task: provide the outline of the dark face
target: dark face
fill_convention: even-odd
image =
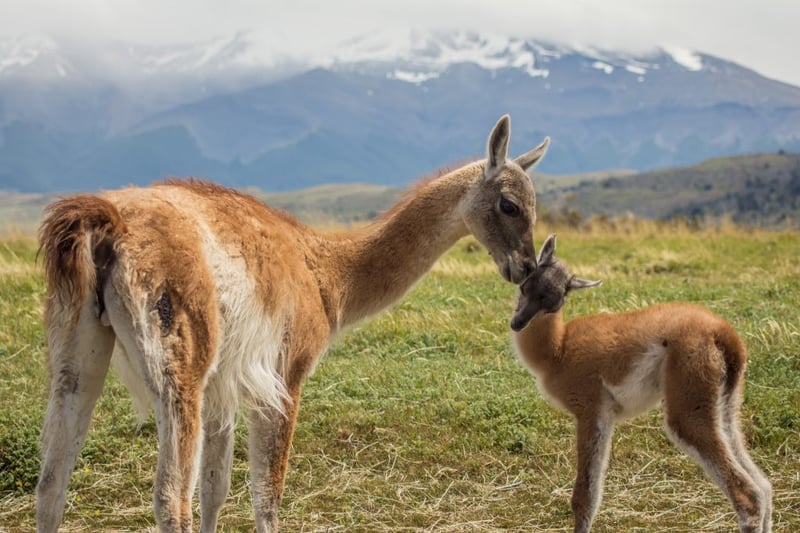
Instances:
[[[539,266],[520,286],[520,294],[516,311],[511,321],[511,328],[515,331],[521,331],[538,313],[554,313],[563,307],[568,289],[570,278],[570,273],[561,267],[561,263],[557,262]]]

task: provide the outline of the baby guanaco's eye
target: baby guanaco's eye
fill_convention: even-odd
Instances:
[[[505,197],[501,196],[499,207],[501,212],[506,215],[510,217],[519,217],[521,214],[521,210],[516,204]]]

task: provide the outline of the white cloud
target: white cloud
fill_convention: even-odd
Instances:
[[[145,43],[190,42],[233,33],[244,29],[256,31],[276,51],[303,55],[332,47],[339,42],[368,31],[405,28],[452,28],[482,30],[573,44],[589,44],[604,48],[640,52],[662,43],[709,53],[743,64],[764,74],[800,85],[800,62],[791,60],[798,43],[796,24],[800,19],[800,3],[796,0],[742,0],[735,2],[720,0],[570,0],[463,0],[340,0],[336,2],[304,0],[285,2],[249,0],[45,0],[10,1],[0,1],[0,35],[27,33],[51,33],[91,42],[118,40]]]

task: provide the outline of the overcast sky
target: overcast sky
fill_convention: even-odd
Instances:
[[[0,36],[34,33],[53,34],[96,42],[111,39],[152,44],[201,41],[243,30],[265,33],[279,52],[304,55],[330,47],[353,36],[383,28],[446,29],[469,29],[630,51],[642,51],[660,44],[682,46],[735,61],[764,75],[800,86],[800,0],[403,0],[260,0],[0,0]]]

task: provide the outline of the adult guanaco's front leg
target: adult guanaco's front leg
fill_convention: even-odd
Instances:
[[[251,469],[253,498],[257,533],[275,533],[278,529],[278,512],[283,491],[290,449],[299,407],[299,390],[290,391],[293,402],[285,407],[285,414],[269,407],[251,410],[249,422],[249,458]]]

